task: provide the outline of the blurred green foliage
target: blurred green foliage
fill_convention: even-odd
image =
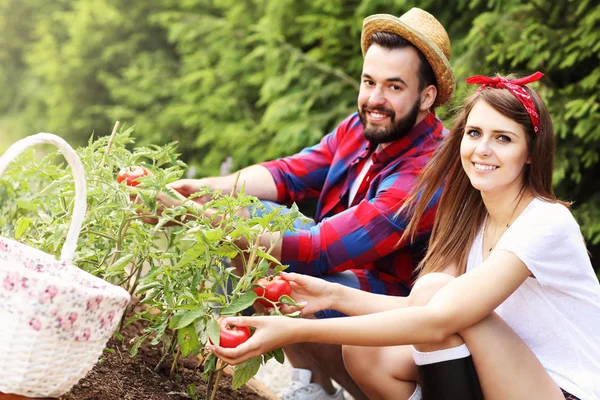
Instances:
[[[415,3],[401,0],[156,0],[147,3],[121,0],[0,0],[0,91],[0,148],[17,138],[40,131],[54,132],[77,144],[83,144],[93,130],[98,135],[109,134],[115,119],[136,127],[136,135],[146,143],[163,144],[177,139],[184,161],[199,168],[199,175],[218,174],[220,163],[231,155],[235,168],[288,154],[313,144],[356,108],[356,96],[361,69],[360,34],[363,17],[375,13],[403,14]],[[435,15],[447,29],[452,41],[452,61],[459,87],[453,104],[437,112],[449,126],[452,112],[469,90],[463,82],[465,77],[474,74],[512,73],[527,74],[539,70],[547,74],[538,86],[548,105],[556,126],[558,145],[555,189],[561,198],[575,201],[574,211],[593,253],[600,249],[600,111],[600,5],[592,0],[535,0],[528,2],[513,0],[423,0],[417,5]]]

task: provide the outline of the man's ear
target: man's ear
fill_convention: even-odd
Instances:
[[[433,105],[437,96],[437,88],[433,85],[429,85],[421,92],[421,96],[420,111],[426,111],[430,109]]]

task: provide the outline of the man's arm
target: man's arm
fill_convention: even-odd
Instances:
[[[235,195],[243,188],[245,193],[256,197],[263,200],[277,201],[277,189],[273,178],[268,169],[261,165],[253,165],[232,174],[221,177],[210,177],[199,179],[184,179],[173,182],[168,185],[170,188],[175,190],[185,197],[189,196],[200,191],[202,187],[206,186],[215,191],[222,191],[223,194],[230,194],[235,186]]]

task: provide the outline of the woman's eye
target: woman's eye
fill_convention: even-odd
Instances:
[[[478,131],[474,130],[468,130],[465,132],[467,136],[474,137],[479,137],[480,135],[480,133]]]
[[[511,142],[511,141],[510,137],[509,137],[505,135],[500,135],[499,137],[498,135],[498,140],[501,142],[507,143]]]

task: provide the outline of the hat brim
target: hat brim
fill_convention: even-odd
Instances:
[[[454,75],[450,64],[448,60],[436,44],[424,35],[408,26],[395,16],[384,14],[377,14],[366,18],[364,21],[361,39],[361,45],[363,57],[371,44],[370,39],[371,35],[377,32],[387,32],[395,34],[407,40],[423,53],[431,66],[435,75],[437,82],[437,96],[434,105],[435,107],[444,105],[450,102],[453,97],[456,85]]]

